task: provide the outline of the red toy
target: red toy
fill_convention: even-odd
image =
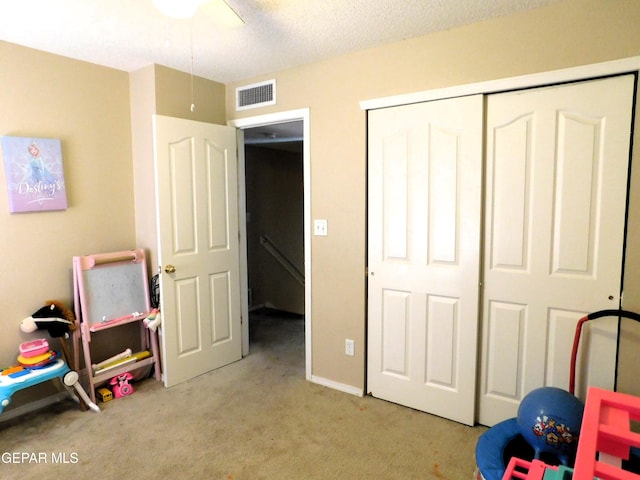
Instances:
[[[526,480],[543,480],[546,476],[547,469],[552,470],[558,470],[558,467],[546,465],[544,462],[535,459],[530,462],[516,457],[512,457],[506,469],[503,480],[521,479]]]
[[[579,480],[597,478],[606,479],[635,480],[640,479],[640,474],[622,469],[622,461],[629,459],[632,447],[640,447],[640,435],[631,430],[631,423],[640,420],[640,398],[616,392],[590,387],[588,391],[581,436],[578,446],[573,478]]]
[[[629,395],[597,388],[591,386],[588,390],[580,437],[574,469],[562,466],[558,467],[548,465],[538,460],[530,462],[514,457],[510,461],[502,480],[522,479],[527,480],[552,480],[556,479],[591,480],[596,478],[604,480],[640,480],[640,474],[624,469],[623,462],[630,459],[632,448],[640,447],[640,435],[631,430],[632,422],[640,421],[640,398]]]

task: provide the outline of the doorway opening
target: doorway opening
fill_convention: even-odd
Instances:
[[[309,130],[309,109],[305,108],[233,120],[229,121],[229,125],[238,129],[240,170],[239,176],[241,247],[246,253],[246,257],[241,255],[241,274],[243,318],[248,319],[243,325],[243,357],[250,353],[250,310],[257,312],[264,308],[298,315],[301,307],[304,342],[304,370],[306,380],[312,381],[312,351],[311,290],[310,165]],[[294,207],[287,205],[282,210],[296,210],[295,217],[282,223],[278,217],[278,207],[288,195],[285,191],[288,187],[302,193],[302,200],[300,205],[299,194]],[[284,284],[291,285],[294,292],[303,291],[303,295],[289,293],[289,298],[285,298],[283,292],[273,293],[277,289],[283,290]],[[261,256],[268,255],[270,267],[266,268],[254,262],[259,251]],[[287,239],[286,230],[295,231],[295,240]],[[256,191],[261,189],[262,201],[252,198]],[[283,175],[287,175],[294,186],[285,186]],[[281,173],[269,163],[280,163]],[[278,285],[275,272],[282,278],[283,285]],[[297,165],[285,164],[286,157]],[[270,159],[266,161],[257,161],[250,157]],[[272,221],[257,218],[263,214]],[[267,231],[261,231],[261,223],[266,225]],[[249,231],[253,238],[249,244]],[[254,188],[256,181],[261,185]],[[264,269],[260,273],[254,269]],[[264,285],[270,282],[277,285]]]
[[[244,138],[247,263],[247,270],[250,350],[255,348],[266,349],[286,347],[299,353],[300,365],[304,366],[304,314],[305,310],[304,237],[304,201],[303,124],[302,120],[264,125],[245,129]]]

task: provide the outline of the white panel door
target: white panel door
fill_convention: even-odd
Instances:
[[[475,413],[476,359],[478,337],[478,300],[482,157],[482,95],[377,110],[369,112],[368,287],[368,390],[373,396],[472,425]]]
[[[483,287],[483,318],[479,399],[479,422],[488,426],[517,415],[518,405],[526,393],[540,386],[568,387],[571,350],[576,321],[586,313],[619,307],[634,79],[630,76],[492,95],[487,98],[486,208]],[[583,398],[588,384],[612,389],[614,380],[617,319],[610,318],[588,323],[583,334],[576,393]]]
[[[237,183],[238,172],[235,128],[161,116],[154,116],[156,168],[156,190],[158,209],[159,262],[161,266],[161,293],[163,365],[164,384],[168,387],[237,360],[241,359],[241,331]]]

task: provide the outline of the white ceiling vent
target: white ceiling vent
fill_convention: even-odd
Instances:
[[[275,79],[236,88],[236,111],[242,110],[270,105],[274,105],[276,102],[276,84]]]

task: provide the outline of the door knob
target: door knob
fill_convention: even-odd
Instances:
[[[165,268],[165,272],[169,274],[171,274],[175,272],[176,270],[175,266],[168,264]]]

